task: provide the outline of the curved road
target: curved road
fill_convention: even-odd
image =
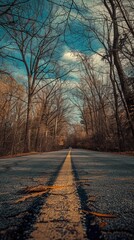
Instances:
[[[59,240],[57,239],[77,240],[88,239],[95,240],[99,239],[110,240],[130,240],[134,239],[134,232],[133,228],[134,224],[134,190],[133,186],[134,180],[134,157],[82,150],[73,149],[71,152],[67,150],[6,159],[0,159],[0,215],[0,239],[7,239],[11,240],[20,239],[52,239]]]

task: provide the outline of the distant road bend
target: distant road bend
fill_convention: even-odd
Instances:
[[[0,196],[0,239],[3,240],[27,239],[42,240],[60,239],[65,240],[79,240],[88,239],[95,240],[99,239],[114,240],[120,239],[129,240],[134,239],[134,216],[134,193],[133,189],[134,177],[134,161],[133,157],[84,150],[72,149],[21,157],[9,159],[0,159],[0,170],[1,178],[0,185],[1,189]]]

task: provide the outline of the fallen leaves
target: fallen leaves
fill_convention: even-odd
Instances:
[[[100,228],[103,228],[109,224],[105,222],[100,222],[99,225]]]
[[[52,189],[56,190],[60,190],[64,188],[70,187],[70,185],[52,185],[48,186],[38,185],[39,186],[27,187],[23,190],[22,189],[22,193],[26,194],[28,195],[24,196],[21,198],[15,201],[15,203],[19,203],[24,201],[30,198],[38,197],[43,195],[43,194],[47,193]]]
[[[62,189],[68,187],[70,187],[70,185],[45,185],[47,186],[42,185],[38,185],[38,186],[31,187],[27,187],[24,191],[26,192],[24,193],[29,193],[40,192],[45,191],[51,189]]]
[[[15,202],[15,203],[19,203],[24,201],[30,198],[37,197],[38,197],[48,192],[47,190],[45,191],[44,191],[36,193],[30,194],[21,198],[16,201]]]
[[[95,202],[96,200],[96,196],[89,196],[89,201],[91,202]]]
[[[86,211],[88,210],[82,210],[82,212],[90,214],[98,217],[109,218],[116,218],[117,216],[113,214],[108,214],[96,212]]]

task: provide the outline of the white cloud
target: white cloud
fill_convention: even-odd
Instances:
[[[61,57],[62,61],[66,62],[67,65],[71,65],[70,66],[71,69],[72,67],[72,71],[70,68],[70,72],[69,71],[68,76],[71,78],[69,79],[74,79],[78,80],[80,78],[79,67],[78,68],[80,61],[79,55],[81,54],[81,53],[77,51],[72,51],[68,48],[66,47],[62,57],[62,59]]]
[[[75,69],[75,71],[72,71],[68,74],[70,78],[72,78],[78,80],[80,77],[80,73],[78,69]]]
[[[75,81],[70,80],[66,80],[68,81],[65,81],[65,86],[64,84],[65,89],[69,89],[76,88],[79,86],[79,83]]]
[[[62,59],[68,61],[74,61],[74,62],[78,60],[77,57],[76,52],[66,51],[65,51],[63,55]]]
[[[93,64],[97,66],[98,65],[104,65],[104,62],[102,60],[102,56],[105,54],[105,50],[101,48],[102,49],[99,49],[97,53],[96,53],[91,56],[91,61],[92,59]]]
[[[99,49],[99,51],[91,56],[90,61],[91,59],[91,63],[95,72],[96,72],[96,75],[97,79],[103,80],[102,79],[104,80],[102,81],[107,81],[107,75],[109,72],[109,65],[107,61],[102,59],[102,58],[105,54],[105,50],[103,49]]]

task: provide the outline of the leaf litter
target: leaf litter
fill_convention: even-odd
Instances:
[[[21,193],[26,194],[28,195],[22,197],[19,199],[15,201],[15,203],[19,203],[24,201],[30,198],[38,197],[43,195],[43,194],[47,193],[52,189],[56,190],[60,190],[71,186],[69,185],[51,185],[47,186],[39,185],[38,186],[26,187],[23,191],[22,189]]]
[[[117,216],[113,214],[108,214],[96,212],[86,211],[88,210],[82,210],[82,212],[93,215],[98,217],[107,218],[117,218]]]

